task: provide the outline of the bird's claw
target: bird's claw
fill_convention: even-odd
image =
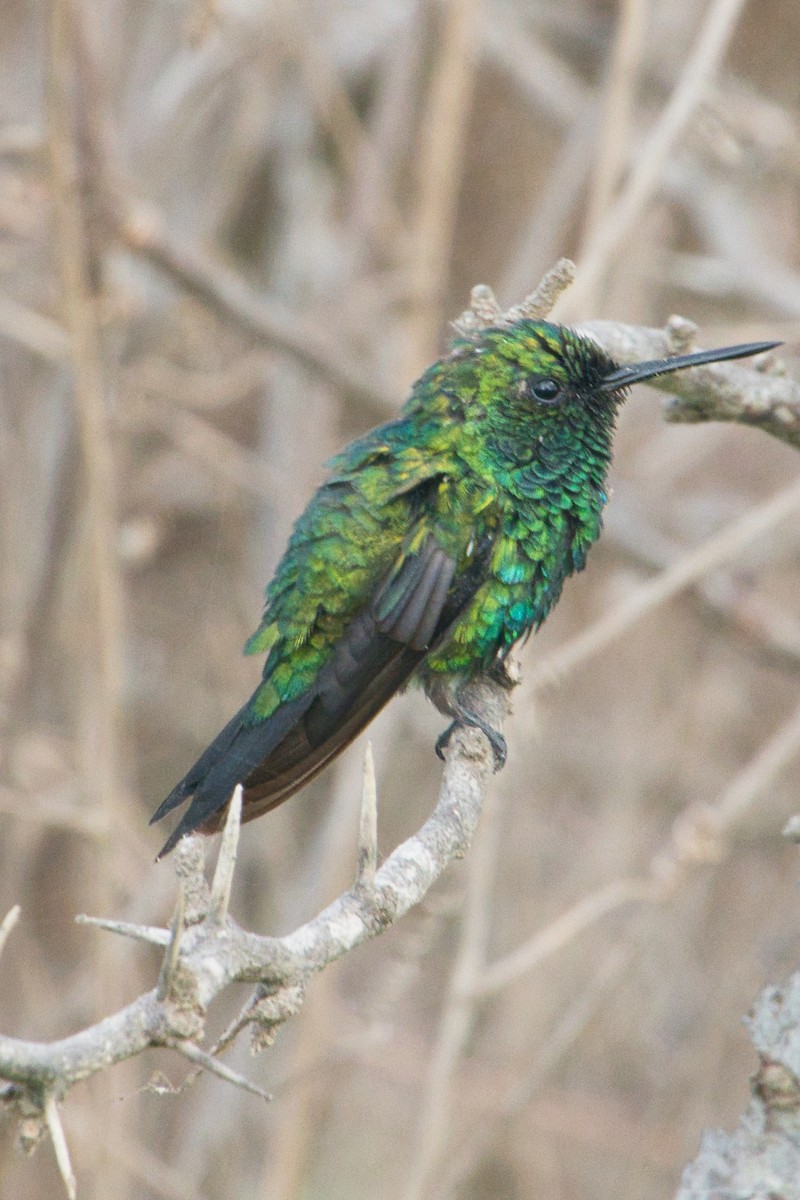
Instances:
[[[437,739],[435,746],[435,752],[437,756],[441,761],[445,761],[445,751],[454,732],[458,726],[458,722],[453,721],[442,733]]]
[[[445,761],[445,751],[454,732],[461,727],[471,727],[479,729],[487,738],[491,746],[495,759],[495,772],[501,770],[505,764],[507,756],[507,743],[503,736],[475,714],[464,712],[446,728],[436,741],[435,748],[436,753],[440,760]]]
[[[495,772],[500,771],[505,765],[507,757],[507,744],[505,738],[496,730],[484,723],[479,727],[489,740],[495,759]]]

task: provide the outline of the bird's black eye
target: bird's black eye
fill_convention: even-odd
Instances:
[[[561,385],[554,379],[547,377],[534,377],[526,380],[524,386],[524,394],[536,401],[543,404],[554,404],[558,402],[562,391]]]

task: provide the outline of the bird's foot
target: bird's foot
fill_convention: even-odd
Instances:
[[[503,735],[489,725],[476,714],[463,708],[455,719],[439,737],[435,745],[436,754],[443,762],[445,758],[445,751],[454,732],[460,727],[471,727],[479,729],[487,738],[491,746],[495,759],[495,771],[499,771],[504,766],[507,756],[507,744]]]

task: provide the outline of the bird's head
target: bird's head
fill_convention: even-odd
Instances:
[[[775,342],[745,344],[619,366],[595,341],[564,326],[542,321],[522,320],[507,327],[487,328],[473,344],[463,344],[455,351],[470,361],[473,383],[469,415],[484,424],[484,435],[495,441],[506,458],[525,460],[533,443],[573,437],[578,441],[610,440],[616,410],[632,384],[694,366],[753,355],[775,347]]]

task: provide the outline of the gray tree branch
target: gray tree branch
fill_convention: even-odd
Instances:
[[[704,1133],[698,1157],[685,1169],[676,1200],[710,1200],[717,1197],[735,1197],[739,1200],[773,1197],[783,1200],[800,1200],[800,973],[794,973],[784,987],[771,986],[763,991],[746,1023],[759,1059],[759,1066],[751,1081],[752,1099],[733,1134],[715,1130]]]
[[[495,763],[493,751],[482,732],[460,729],[451,740],[438,802],[423,827],[394,850],[370,879],[368,874],[311,920],[286,937],[265,937],[241,930],[228,915],[227,904],[235,861],[239,814],[232,803],[211,891],[204,884],[202,838],[185,838],[176,851],[176,868],[181,882],[179,906],[170,931],[106,924],[110,930],[165,945],[167,951],[157,987],[110,1017],[69,1037],[45,1044],[0,1036],[0,1077],[8,1082],[0,1094],[0,1103],[22,1122],[21,1136],[27,1147],[35,1144],[52,1124],[53,1098],[60,1100],[73,1085],[150,1047],[171,1047],[208,1069],[208,1056],[198,1047],[208,1006],[232,982],[258,982],[258,999],[248,1007],[246,1021],[272,1037],[276,1027],[299,1009],[309,978],[368,939],[381,934],[423,898],[449,865],[466,853],[476,829],[487,784]],[[486,679],[475,684],[470,703],[495,729],[501,727],[508,710],[508,689]],[[231,1082],[253,1088],[224,1067],[219,1072]]]
[[[774,361],[770,354],[748,366],[724,363],[700,367],[651,380],[647,384],[670,394],[663,411],[667,420],[674,422],[730,421],[756,427],[800,449],[800,383],[786,374],[781,364]],[[696,326],[684,318],[672,316],[663,330],[654,329],[601,320],[588,322],[580,327],[582,331],[591,335],[620,363],[655,359],[695,349]]]

